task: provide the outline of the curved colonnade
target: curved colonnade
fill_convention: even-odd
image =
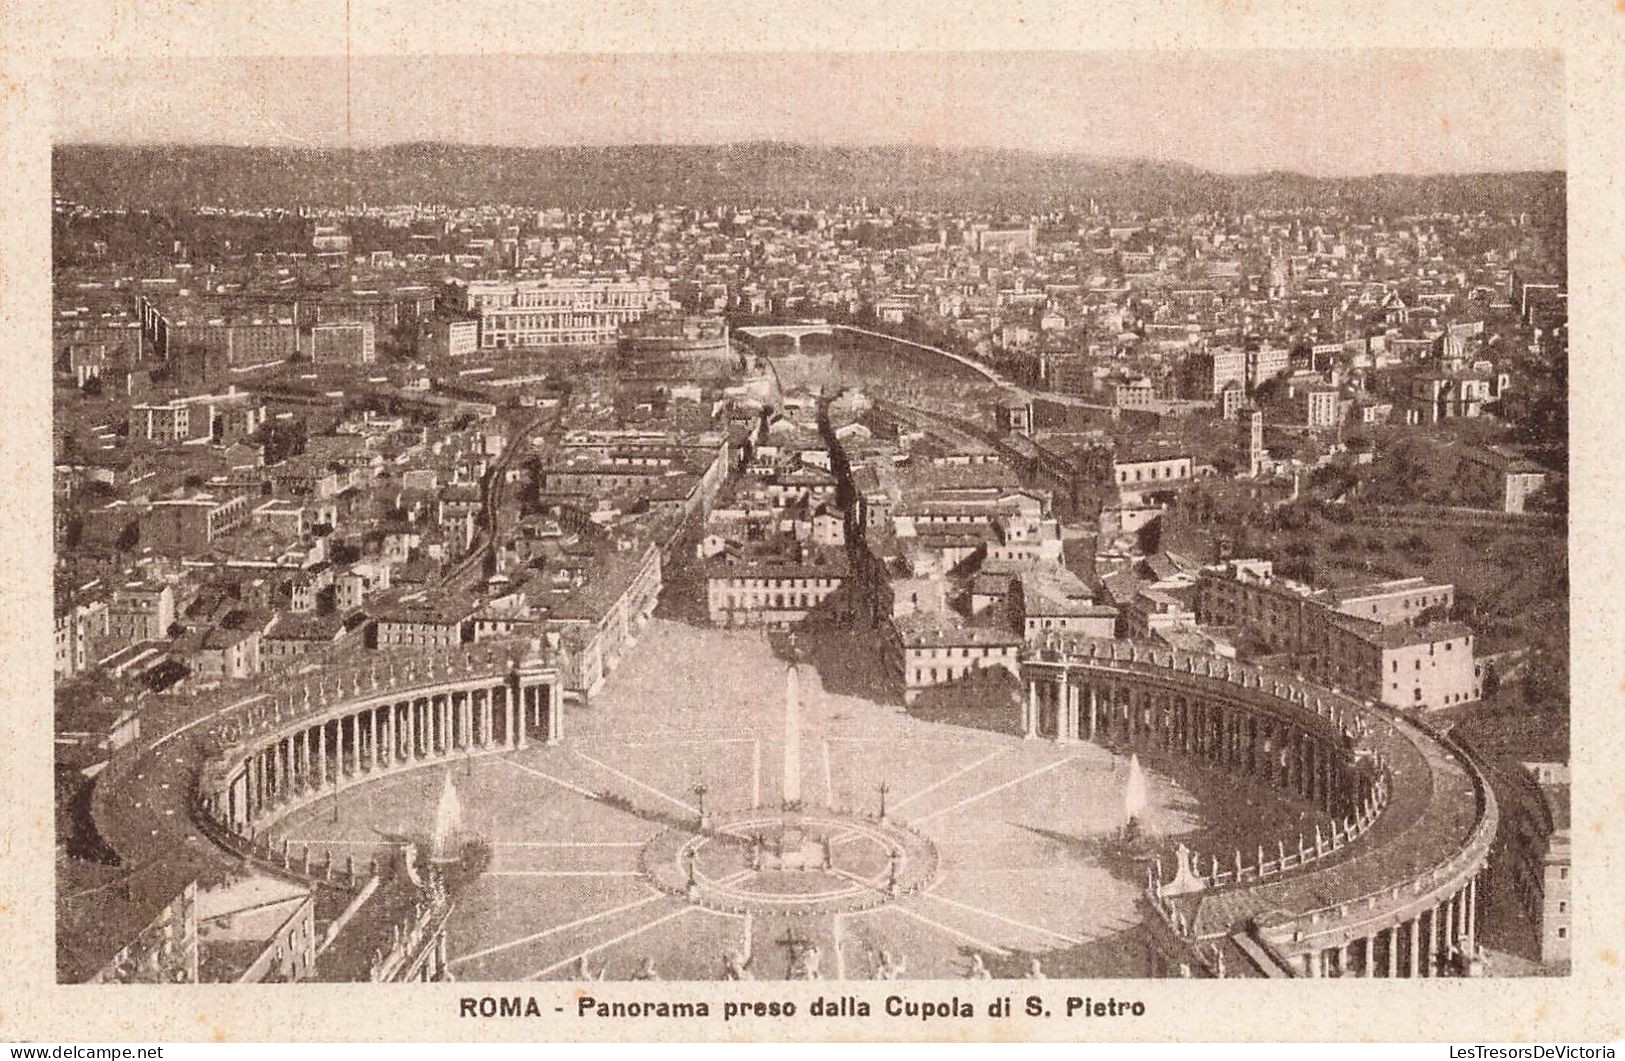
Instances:
[[[552,744],[562,739],[561,691],[556,668],[540,661],[514,661],[510,667],[478,665],[467,658],[408,662],[403,665],[354,671],[338,679],[330,691],[326,680],[304,684],[296,694],[280,696],[253,715],[218,723],[211,732],[219,751],[206,762],[197,794],[200,807],[212,823],[251,842],[283,815],[343,789],[398,772],[469,755],[524,749],[532,740]]]
[[[484,642],[458,650],[411,654],[391,653],[370,662],[309,675],[264,675],[257,688],[226,688],[194,705],[197,722],[122,749],[97,781],[91,810],[99,833],[132,869],[131,898],[161,905],[192,880],[211,881],[236,872],[242,854],[254,856],[271,869],[318,881],[333,879],[333,865],[297,867],[265,845],[265,832],[287,814],[361,784],[415,769],[562,739],[562,695],[558,667],[531,642]]]
[[[1419,723],[1340,694],[1232,662],[1128,642],[1077,640],[1032,651],[1022,662],[1024,732],[1035,740],[1087,741],[1188,760],[1266,785],[1321,815],[1328,829],[1292,838],[1249,837],[1253,851],[1179,853],[1172,873],[1158,865],[1148,872],[1146,901],[1153,925],[1170,941],[1175,965],[1221,974],[1226,961],[1251,961],[1268,975],[1429,976],[1474,953],[1479,915],[1478,889],[1496,827],[1496,804],[1479,769],[1457,744]],[[367,664],[301,677],[266,678],[258,689],[224,691],[195,707],[196,722],[121,750],[98,781],[92,806],[98,830],[131,868],[130,897],[157,908],[190,882],[237,872],[247,852],[274,870],[299,873],[264,844],[264,833],[284,815],[355,785],[408,770],[562,739],[559,669],[530,643],[491,643],[430,655],[392,654]]]
[[[1267,975],[1427,976],[1468,965],[1476,951],[1479,885],[1496,828],[1497,808],[1488,784],[1465,750],[1418,722],[1348,696],[1230,661],[1128,642],[1079,639],[1038,649],[1021,662],[1024,734],[1057,741],[1092,740],[1127,750],[1179,757],[1271,788],[1330,819],[1311,836],[1249,838],[1249,848],[1199,854],[1179,847],[1171,873],[1155,865],[1148,873],[1146,900],[1181,966],[1221,975],[1227,959],[1252,962]]]

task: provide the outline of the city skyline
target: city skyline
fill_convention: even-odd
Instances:
[[[1108,159],[1141,158],[1232,174],[1285,171],[1325,177],[1551,170],[1564,168],[1563,70],[1560,55],[1535,51],[1279,51],[1166,53],[826,53],[434,57],[434,65],[395,57],[333,57],[229,59],[135,69],[59,62],[54,69],[57,143],[224,144],[320,149],[428,142],[521,147],[727,144],[768,141],[847,147],[902,145],[1004,150]]]

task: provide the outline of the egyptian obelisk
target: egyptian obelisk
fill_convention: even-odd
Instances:
[[[784,773],[782,789],[782,801],[786,807],[798,805],[801,799],[801,781],[798,665],[792,662],[787,669],[786,687],[784,751]]]

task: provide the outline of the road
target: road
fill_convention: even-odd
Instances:
[[[528,449],[523,443],[541,424],[543,417],[538,415],[510,434],[502,452],[488,470],[481,484],[482,500],[482,515],[479,528],[467,554],[450,569],[442,579],[442,587],[453,590],[469,589],[485,575],[485,563],[488,557],[494,562],[497,547],[501,540],[500,525],[501,509],[506,486],[506,474],[518,454]]]

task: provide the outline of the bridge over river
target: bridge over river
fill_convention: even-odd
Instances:
[[[784,337],[792,339],[796,353],[800,352],[802,339],[809,335],[834,336],[838,331],[884,340],[946,357],[970,369],[1006,392],[1009,398],[1026,401],[1040,399],[1071,407],[1112,411],[1114,406],[1092,403],[1071,395],[1035,391],[1009,380],[989,365],[961,353],[883,332],[850,325],[812,322],[745,326],[734,329],[734,333],[757,339]]]

